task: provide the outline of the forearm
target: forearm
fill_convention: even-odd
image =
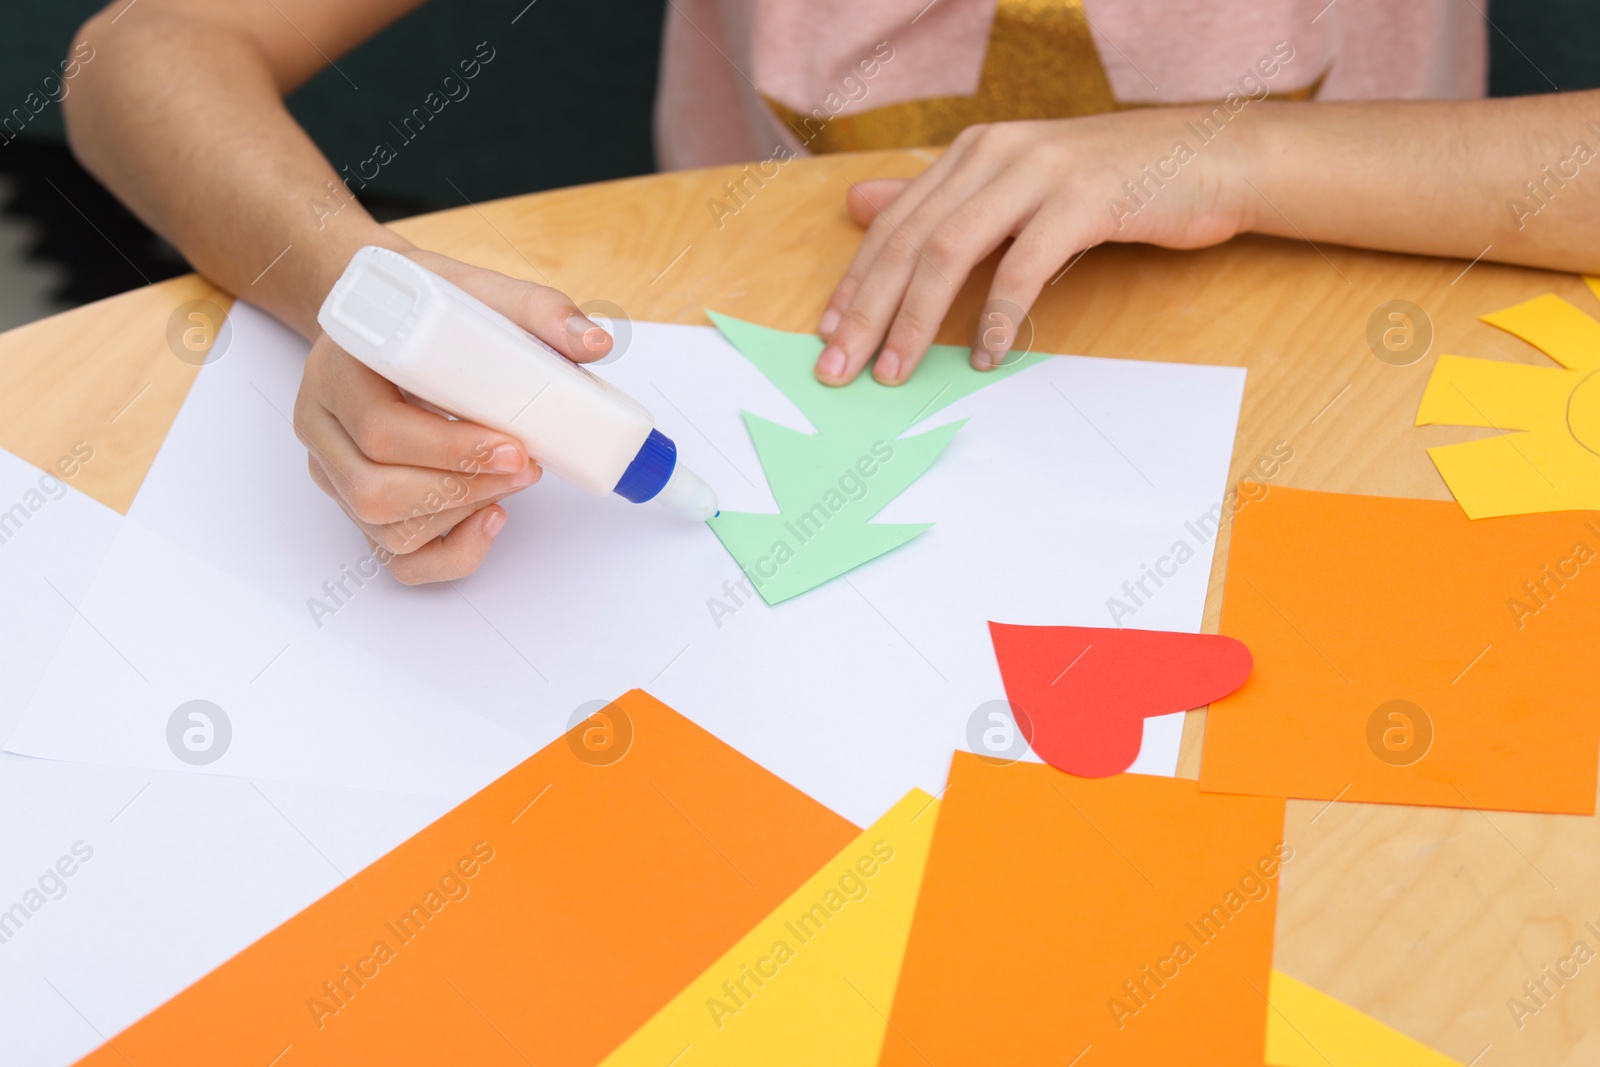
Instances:
[[[71,146],[86,166],[152,228],[176,245],[197,269],[221,287],[264,308],[309,337],[316,333],[315,314],[325,293],[355,250],[368,243],[406,249],[408,243],[372,219],[282,104],[283,78],[300,78],[300,71],[283,72],[249,33],[227,24],[156,10],[133,13],[114,24],[104,14],[86,25],[80,35],[95,51],[64,104]]]
[[[1470,260],[1478,258],[1574,272],[1600,272],[1600,92],[1474,101],[1310,104],[1251,104],[1260,111],[1241,130],[1245,146],[1242,173],[1249,183],[1239,190],[1245,229],[1291,238]]]

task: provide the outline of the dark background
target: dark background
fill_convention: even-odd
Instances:
[[[354,168],[383,140],[400,149],[361,196],[380,219],[520,193],[646,173],[654,170],[650,123],[666,0],[493,0],[433,0],[342,58],[290,97],[289,107],[334,164]],[[73,161],[64,141],[60,106],[51,103],[12,142],[0,145],[0,175],[11,195],[0,189],[0,220],[21,223],[24,235],[15,253],[52,276],[47,311],[81,304],[189,270],[177,252],[142,226]],[[7,0],[0,38],[0,113],[8,112],[58,69],[79,24],[105,5],[105,0]],[[495,51],[462,100],[447,105],[408,146],[393,127],[472,55],[482,41]]]
[[[395,124],[483,41],[496,51],[463,100],[449,105],[371,183],[362,197],[380,218],[392,218],[465,202],[644,173],[654,169],[649,125],[666,0],[439,0],[433,0],[337,62],[290,98],[290,108],[337,167],[367,159],[377,141],[399,142]],[[48,278],[45,311],[74,306],[187,270],[181,256],[137,222],[74,163],[64,145],[60,107],[52,103],[31,122],[22,136],[0,147],[0,223],[20,233],[10,253]],[[1600,87],[1600,7],[1591,0],[1497,0],[1490,6],[1490,93],[1511,95]],[[103,4],[90,0],[8,0],[0,46],[0,101],[19,102],[57,68],[78,25]],[[109,253],[108,241],[133,261]]]

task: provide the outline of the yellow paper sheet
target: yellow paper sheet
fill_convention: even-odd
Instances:
[[[1530,342],[1562,366],[1537,366],[1442,355],[1429,381],[1416,418],[1416,425],[1448,424],[1498,429],[1501,435],[1429,449],[1429,454],[1469,518],[1556,511],[1600,509],[1600,323],[1560,298],[1549,294],[1482,317],[1485,321]]]
[[[1270,1067],[1461,1067],[1460,1063],[1404,1035],[1336,999],[1278,971],[1271,972],[1265,1063]]]
[[[846,848],[602,1062],[602,1067],[646,1067],[767,1064],[872,1067],[877,1063],[931,843],[939,801],[915,789]]]

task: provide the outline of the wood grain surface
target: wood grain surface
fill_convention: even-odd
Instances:
[[[1036,350],[1124,358],[1245,366],[1249,376],[1232,466],[1239,479],[1283,441],[1294,453],[1266,483],[1344,492],[1449,498],[1424,448],[1493,431],[1411,425],[1432,364],[1441,352],[1545,364],[1531,347],[1478,321],[1478,315],[1551,291],[1600,316],[1600,304],[1577,277],[1502,266],[1382,254],[1261,238],[1242,238],[1205,251],[1173,252],[1136,245],[1091,250],[1048,287],[1032,314]],[[1598,951],[1600,925],[1600,827],[1595,819],[1291,801],[1286,833],[1297,854],[1282,876],[1277,966],[1474,1067],[1600,1064],[1600,961],[1590,962],[1518,1027],[1506,1003],[1582,939]],[[849,261],[860,233],[843,208],[847,184],[871,177],[915,175],[933,154],[885,151],[791,161],[762,184],[747,180],[736,213],[724,182],[744,180],[742,167],[683,172],[469,205],[395,225],[421,246],[561,288],[579,301],[609,300],[632,319],[704,324],[706,306],[789,330],[812,330],[832,286]],[[174,315],[191,300],[229,301],[192,275],[128,293],[0,335],[0,445],[45,468],[86,440],[97,453],[73,484],[116,509],[127,510],[196,371],[168,342]],[[1368,317],[1388,299],[1409,299],[1431,319],[1435,337],[1426,356],[1408,367],[1385,364],[1367,346]],[[992,260],[966,286],[939,339],[964,342],[993,268]],[[1185,730],[1182,773],[1197,775],[1205,713],[1195,712]],[[1216,630],[1227,541],[1225,526],[1208,593],[1205,629]]]

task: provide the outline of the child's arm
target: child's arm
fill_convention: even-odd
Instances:
[[[78,65],[64,104],[71,145],[82,162],[150,226],[173,242],[207,278],[314,338],[295,411],[295,430],[309,449],[311,476],[386,555],[392,572],[406,582],[446,580],[472,572],[480,563],[506,518],[496,501],[532,483],[540,473],[514,438],[469,423],[453,422],[404,401],[397,389],[320,336],[315,313],[356,249],[373,243],[403,251],[482,299],[571,358],[591,361],[610,350],[610,336],[582,316],[565,294],[422,251],[372,219],[282,104],[281,97],[421,0],[117,0],[81,28],[71,55]]]
[[[1149,109],[1067,120],[1009,123],[968,129],[926,173],[911,182],[867,182],[850,193],[851,211],[870,227],[853,262],[828,303],[818,328],[829,340],[816,369],[822,381],[838,385],[853,379],[882,344],[873,374],[886,383],[905,381],[920,360],[970,270],[1008,238],[1016,238],[996,271],[983,328],[974,342],[973,364],[985,369],[1008,349],[1024,312],[1073,255],[1102,241],[1145,242],[1175,248],[1205,247],[1244,231],[1399,252],[1497,261],[1568,271],[1600,272],[1600,92],[1451,102],[1250,103],[1220,123],[1206,107]]]

